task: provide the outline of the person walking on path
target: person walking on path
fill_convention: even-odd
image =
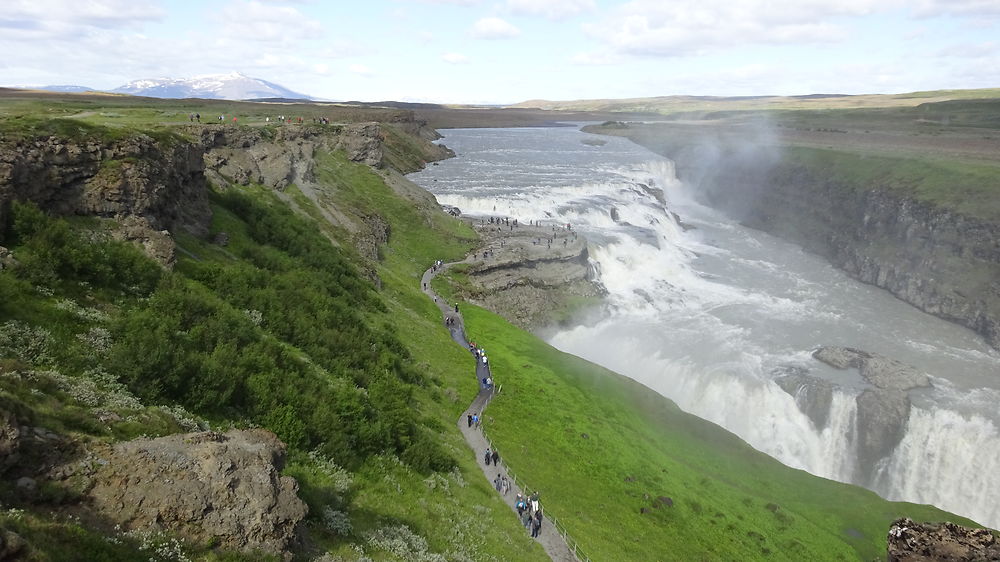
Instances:
[[[491,451],[488,447],[485,452],[484,461],[487,466],[491,465],[490,464],[490,461],[492,457]]]
[[[532,538],[538,538],[540,534],[542,523],[543,517],[541,509],[536,510],[532,527]]]

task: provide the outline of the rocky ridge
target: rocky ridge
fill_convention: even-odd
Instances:
[[[94,216],[112,220],[111,237],[138,243],[151,258],[170,268],[176,259],[174,237],[179,230],[201,237],[207,235],[212,214],[208,202],[208,182],[221,187],[234,183],[243,185],[258,184],[280,192],[294,182],[306,196],[319,203],[314,174],[316,151],[343,151],[350,160],[374,167],[385,166],[387,134],[379,122],[338,125],[291,125],[268,128],[222,125],[184,126],[177,129],[180,134],[155,138],[143,133],[91,135],[81,139],[55,135],[29,138],[0,136],[0,226],[5,223],[10,204],[13,200],[33,202],[50,213],[61,215]],[[380,216],[353,220],[326,210],[327,219],[356,233],[360,252],[370,259],[377,259],[376,249],[389,235]],[[394,123],[403,133],[425,138],[435,137],[422,122]],[[426,158],[440,158],[450,154],[446,148],[435,146]]]

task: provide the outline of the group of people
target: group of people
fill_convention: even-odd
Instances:
[[[533,538],[537,538],[540,534],[542,523],[544,517],[539,504],[539,492],[535,491],[531,495],[526,497],[518,494],[516,500],[515,505],[522,524],[530,531]]]
[[[520,521],[530,531],[532,538],[537,538],[540,534],[542,523],[544,517],[539,502],[539,492],[535,491],[529,497],[518,493],[516,498],[515,505]],[[499,473],[493,481],[494,486],[498,493],[507,496],[511,488],[511,483],[507,476]],[[491,463],[499,468],[499,455],[497,451],[487,448],[484,455],[484,462],[488,467]]]
[[[539,502],[539,492],[535,491],[530,496],[518,493],[514,504],[521,522],[530,533],[533,538],[539,537],[544,517]],[[493,482],[494,487],[498,493],[507,496],[513,485],[506,475],[498,472]],[[470,350],[477,362],[481,361],[484,366],[488,365],[488,360],[485,349],[480,347],[473,341],[468,344]],[[483,460],[485,465],[499,467],[500,456],[497,450],[488,447],[484,453]],[[478,412],[467,412],[467,424],[469,428],[480,428],[482,419]],[[458,303],[454,304],[455,317],[446,313],[445,322],[446,327],[454,325],[457,319],[458,309]],[[485,388],[493,388],[493,379],[489,375],[480,380]],[[436,272],[443,264],[441,260],[436,260],[431,268]],[[516,218],[512,225],[517,226]],[[428,288],[424,283],[424,290]]]

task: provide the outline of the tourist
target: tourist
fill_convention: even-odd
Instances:
[[[532,527],[532,537],[537,538],[540,534],[543,517],[542,511],[539,508],[535,513],[534,521]]]
[[[500,457],[497,451],[493,450],[491,455],[493,466],[498,466],[499,459]]]
[[[487,466],[490,465],[490,461],[492,457],[492,453],[490,449],[488,447],[485,452],[484,459],[484,461]]]
[[[470,412],[467,416],[467,426],[471,428],[473,424],[473,416]]]

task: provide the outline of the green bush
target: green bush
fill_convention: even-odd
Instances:
[[[12,219],[7,237],[17,249],[18,275],[34,284],[52,287],[67,281],[87,282],[96,287],[133,292],[144,295],[152,291],[162,273],[161,269],[138,249],[127,243],[108,240],[87,240],[64,220],[48,217],[33,203],[14,202],[12,206]]]

